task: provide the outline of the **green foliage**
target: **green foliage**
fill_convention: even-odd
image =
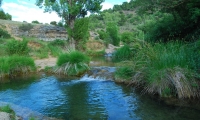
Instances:
[[[126,45],[120,48],[114,53],[113,57],[113,61],[117,62],[129,60],[133,57],[132,51],[130,50],[129,46]]]
[[[0,19],[8,20],[12,20],[12,16],[10,14],[6,13],[2,10],[0,10]]]
[[[55,21],[51,21],[50,24],[56,26],[57,26],[57,22]]]
[[[75,21],[73,33],[73,38],[75,39],[76,43],[76,49],[80,50],[84,50],[85,48],[84,49],[87,39],[88,41],[89,35],[88,29],[89,19],[87,18],[80,18],[82,19],[78,19]]]
[[[90,68],[89,67],[88,65],[90,60],[89,57],[82,53],[78,51],[71,51],[71,52],[63,54],[62,54],[58,57],[57,64],[59,67],[56,71],[56,72],[65,74],[70,75],[77,75],[81,74]]]
[[[144,91],[148,93],[158,94],[163,97],[178,96],[179,98],[183,98],[198,97],[198,91],[199,93],[198,87],[192,85],[197,84],[196,78],[200,77],[199,76],[197,72],[194,68],[194,65],[199,63],[194,56],[199,56],[200,58],[200,54],[196,54],[196,53],[193,48],[189,47],[188,46],[181,43],[173,42],[174,43],[148,45],[148,44],[139,51],[137,53],[134,57],[133,60],[133,64],[132,68],[135,73],[133,74],[132,79],[133,77],[132,83],[140,84],[144,85]]]
[[[64,27],[63,23],[62,22],[58,22],[57,25],[60,27]]]
[[[88,33],[88,27],[89,19],[87,18],[81,18],[83,19],[78,19],[75,21],[74,30],[73,36],[75,40],[80,40],[85,37],[88,37],[86,36]]]
[[[33,27],[33,25],[31,24],[21,24],[23,25],[19,26],[19,29],[23,31],[30,31]]]
[[[110,37],[110,43],[111,43],[116,46],[119,46],[120,40],[118,33],[118,28],[116,24],[116,23],[111,22],[107,24],[106,31],[109,35]]]
[[[158,40],[167,41],[174,40],[178,39],[186,41],[192,41],[197,40],[200,36],[199,37],[200,29],[199,31],[200,25],[199,21],[200,17],[200,5],[196,3],[200,2],[197,0],[181,1],[175,0],[162,0],[151,2],[147,0],[136,0],[135,3],[136,3],[140,6],[143,6],[139,9],[139,13],[140,15],[146,13],[157,13],[158,11],[165,15],[166,13],[172,16],[169,19],[169,17],[159,20],[159,17],[157,17],[158,21],[157,20],[155,25],[153,22],[151,26],[153,26],[152,31],[147,31],[149,32],[147,37],[146,38],[149,36],[154,39],[149,39],[152,41],[160,41]],[[152,36],[157,36],[153,38]],[[155,5],[157,9],[155,9]],[[149,12],[146,11],[148,10]]]
[[[101,56],[105,55],[105,50],[97,51],[91,50],[87,50],[86,53],[87,55],[92,56]]]
[[[133,34],[130,32],[123,32],[121,35],[121,41],[127,44],[128,46],[133,40]]]
[[[57,39],[55,40],[50,42],[49,45],[58,46],[62,47],[66,46],[66,41],[65,40],[61,40]]]
[[[36,50],[36,57],[41,58],[39,59],[48,58],[49,52],[49,50],[47,46],[43,46],[45,47],[42,47]]]
[[[9,33],[6,31],[0,28],[0,38],[10,38],[11,37]]]
[[[37,20],[33,20],[35,21],[31,21],[33,22],[31,23],[40,24]]]
[[[10,77],[14,75],[17,75],[22,73],[26,73],[31,70],[35,70],[35,64],[33,59],[28,57],[23,56],[19,56],[13,55],[15,56],[1,57],[0,60],[0,78],[5,77],[5,75],[9,75]]]
[[[107,33],[103,30],[99,30],[97,31],[99,35],[99,38],[103,40],[104,40],[109,37]]]
[[[102,8],[101,3],[105,1],[103,0],[87,0],[76,2],[78,1],[65,1],[61,0],[61,1],[54,0],[48,1],[50,0],[37,0],[36,3],[36,5],[40,7],[44,7],[45,12],[50,12],[55,11],[59,16],[60,17],[64,18],[65,21],[68,26],[72,30],[73,30],[74,24],[75,19],[78,18],[82,18],[86,16],[88,11],[91,13],[96,13],[100,12],[101,8]],[[43,4],[44,3],[46,4]]]
[[[27,55],[29,50],[27,45],[28,41],[27,40],[19,41],[15,40],[11,40],[7,42],[6,46],[6,50],[9,56],[10,55],[16,54],[21,55]]]
[[[117,69],[115,73],[115,78],[120,79],[122,79],[125,80],[123,79],[127,80],[131,80],[133,75],[133,71],[134,72],[132,68],[129,66],[125,66],[121,67],[117,68]]]
[[[118,23],[120,26],[123,26],[125,23],[127,19],[126,18],[123,12],[121,15],[120,13],[120,19]]]
[[[14,111],[9,107],[11,106],[7,105],[2,107],[1,106],[0,111],[8,113],[12,113]]]
[[[110,12],[112,13],[104,11],[104,12],[100,14],[102,14],[104,23],[109,24],[111,22],[116,23],[116,24],[120,22],[122,20],[120,19],[124,19],[120,17],[124,16],[122,15],[118,12]]]
[[[52,56],[54,56],[55,57],[60,55],[61,53],[62,55],[62,49],[60,47],[51,45],[48,45],[49,48],[51,52]]]

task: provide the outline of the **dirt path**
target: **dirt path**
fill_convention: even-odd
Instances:
[[[46,67],[51,67],[56,65],[56,62],[57,58],[51,57],[50,58],[42,59],[35,60],[35,63],[38,71],[39,71],[45,68]]]

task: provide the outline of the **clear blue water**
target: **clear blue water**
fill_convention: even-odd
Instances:
[[[117,84],[112,81],[103,80],[99,78],[97,79],[85,76],[80,79],[74,79],[70,80],[63,78],[58,78],[54,76],[50,76],[42,78],[31,78],[12,80],[11,82],[0,84],[0,101],[11,104],[12,105],[19,106],[21,107],[15,108],[18,115],[20,115],[26,119],[28,118],[28,111],[23,109],[27,109],[35,112],[40,113],[46,116],[58,118],[66,120],[200,120],[200,111],[194,109],[182,107],[176,107],[168,106],[158,101],[152,99],[146,95],[142,95],[139,93],[134,92],[133,88],[122,85]]]

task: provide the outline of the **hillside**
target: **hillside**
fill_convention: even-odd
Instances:
[[[67,33],[65,29],[65,28],[60,27],[51,25],[35,24],[33,24],[21,22],[6,20],[0,20],[0,28],[5,29],[13,38],[18,39],[22,38],[23,37],[32,37],[41,40],[48,41],[52,41],[57,39],[66,40],[68,39]]]

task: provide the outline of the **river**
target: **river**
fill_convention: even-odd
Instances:
[[[45,116],[61,119],[68,120],[200,120],[200,111],[196,109],[184,107],[179,107],[171,106],[167,105],[160,101],[156,100],[149,96],[140,93],[135,91],[133,87],[129,87],[125,85],[117,84],[113,81],[100,77],[95,78],[87,75],[87,74],[80,78],[69,78],[71,79],[57,77],[52,75],[48,76],[43,74],[42,76],[36,77],[29,77],[13,79],[8,82],[0,84],[0,106],[8,104],[16,111],[16,114],[22,116],[26,120],[31,116],[34,116],[39,119],[44,119]]]

